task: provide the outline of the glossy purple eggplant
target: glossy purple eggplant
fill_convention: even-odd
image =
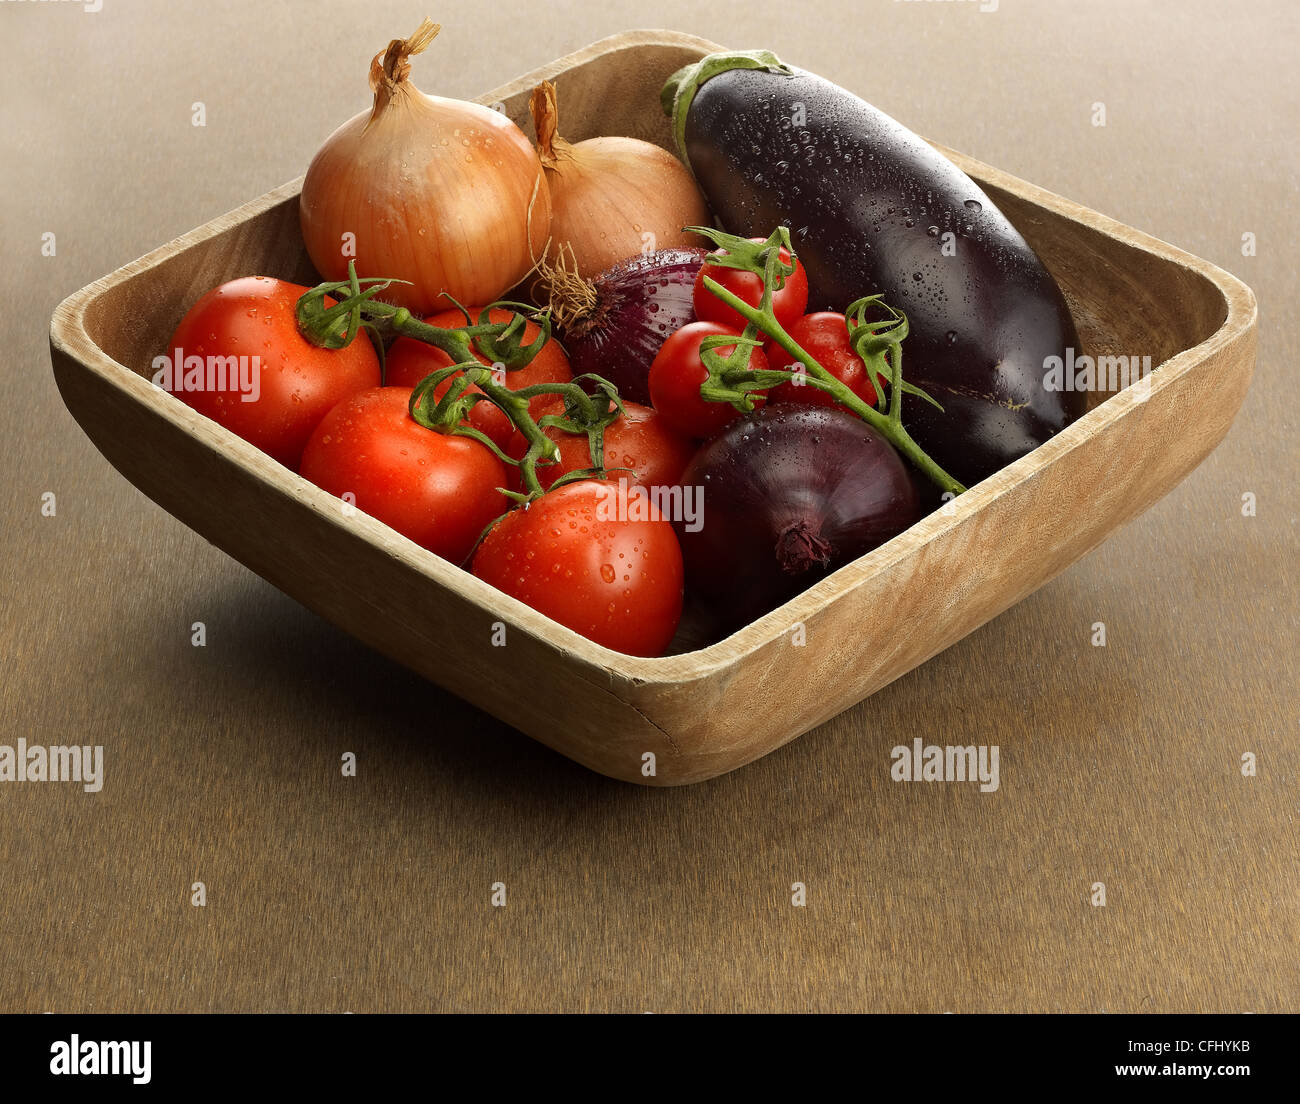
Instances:
[[[1036,254],[977,184],[918,136],[856,96],[813,74],[785,67],[770,53],[714,55],[673,75],[663,93],[680,145],[713,211],[729,233],[764,238],[784,223],[810,280],[809,310],[842,310],[855,299],[878,292],[909,317],[910,335],[904,342],[904,376],[943,405],[943,413],[913,395],[904,398],[904,425],[934,460],[968,486],[1034,449],[1084,412],[1083,393],[1047,390],[1045,360],[1080,344],[1061,291]]]

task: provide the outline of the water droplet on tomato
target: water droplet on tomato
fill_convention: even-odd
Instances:
[[[615,580],[615,571],[612,564],[602,564],[600,570],[601,576],[604,582],[612,584]]]

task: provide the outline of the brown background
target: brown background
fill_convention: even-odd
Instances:
[[[0,626],[0,739],[105,744],[105,787],[0,784],[0,1011],[302,1010],[1295,1010],[1300,994],[1300,799],[1296,698],[1296,241],[1300,19],[1294,4],[1077,2],[863,3],[584,3],[474,3],[202,4],[107,0],[99,14],[68,4],[0,4],[0,187],[4,252]],[[414,68],[425,90],[470,97],[601,36],[652,22],[740,47],[766,46],[859,92],[921,132],[1227,266],[1255,288],[1262,307],[1256,383],[1228,440],[1179,490],[1063,576],[955,647],[814,733],[736,774],[685,790],[646,791],[593,776],[354,643],[203,542],[117,477],[64,413],[50,374],[44,329],[61,297],[140,253],[300,173],[325,134],[364,104],[367,57],[429,13],[446,36]],[[911,740],[1001,745],[1002,789],[891,783],[889,748]],[[507,908],[489,907],[492,882],[508,884]],[[359,777],[340,777],[342,752],[357,753]],[[790,907],[794,881],[807,883],[808,908]],[[208,885],[207,908],[188,903],[195,880]],[[1244,751],[1259,755],[1258,777],[1240,775]],[[42,492],[57,493],[57,517],[40,516]],[[1106,908],[1088,904],[1093,882],[1107,884]],[[1106,622],[1108,646],[1089,645],[1093,622]],[[202,620],[209,643],[191,647],[190,623]],[[208,126],[190,126],[193,102],[206,103]],[[40,256],[44,231],[57,234],[57,257]],[[1258,257],[1241,256],[1242,233],[1257,235]],[[1243,492],[1257,495],[1258,517],[1241,516]],[[1095,101],[1106,103],[1107,126],[1090,125]]]

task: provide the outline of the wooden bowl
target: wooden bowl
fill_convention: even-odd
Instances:
[[[371,646],[574,760],[614,778],[650,785],[689,784],[733,770],[799,736],[927,660],[1045,583],[1168,492],[1222,440],[1246,393],[1256,352],[1256,302],[1249,287],[1203,260],[972,159],[944,149],[989,194],[1038,252],[1065,292],[1086,349],[1093,355],[1149,354],[1158,369],[1139,387],[1097,396],[1091,411],[1064,432],[887,543],[723,641],[659,659],[630,658],[588,641],[421,548],[310,484],[149,382],[150,365],[189,306],[213,285],[243,275],[262,274],[315,284],[299,233],[296,180],[163,246],[71,296],[53,314],[50,353],[65,406],[112,465],[161,506],[274,585]],[[480,103],[499,104],[525,128],[527,94],[542,77],[556,80],[571,141],[601,133],[633,135],[672,148],[658,93],[669,73],[719,47],[685,34],[651,31],[615,35],[485,95]]]

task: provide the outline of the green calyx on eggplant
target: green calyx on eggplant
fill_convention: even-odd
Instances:
[[[942,405],[942,411],[910,395],[905,397],[903,420],[913,438],[939,464],[969,487],[1035,448],[1085,412],[1085,393],[1047,389],[1045,361],[1080,345],[1061,291],[1030,246],[981,189],[958,167],[894,119],[821,77],[786,66],[768,52],[711,55],[670,77],[661,97],[682,153],[720,223],[731,234],[766,237],[775,225],[785,224],[810,283],[809,310],[842,310],[862,296],[879,293],[909,317],[908,378]]]

